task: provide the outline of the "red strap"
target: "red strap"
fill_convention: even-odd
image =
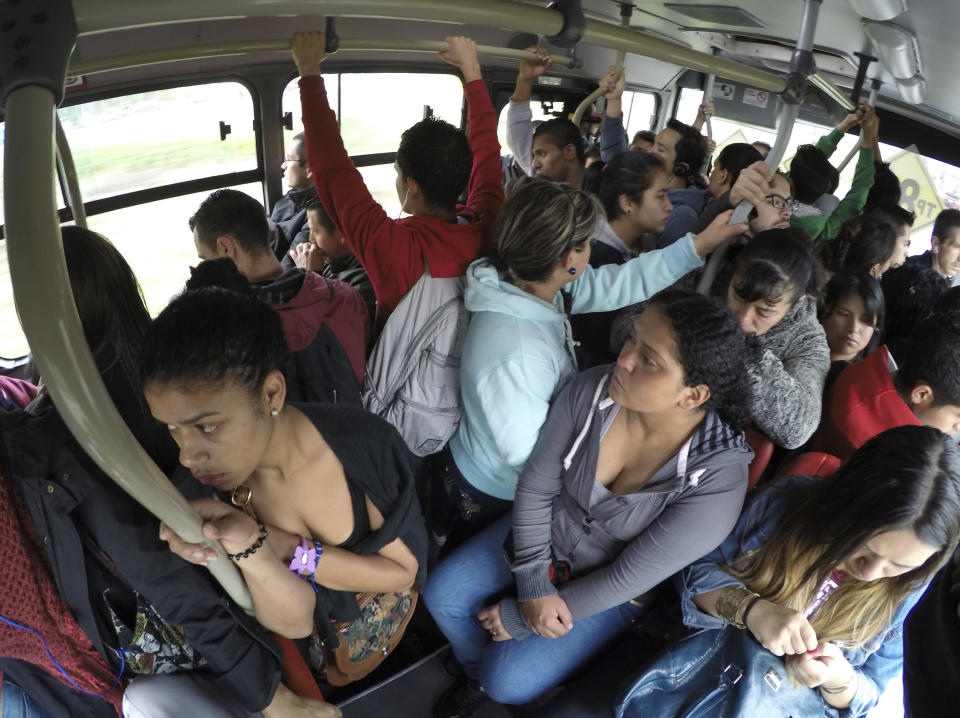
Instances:
[[[273,632],[272,637],[279,646],[283,652],[283,659],[281,665],[281,675],[283,684],[295,694],[301,697],[323,701],[323,696],[310,670],[292,639],[286,638]]]

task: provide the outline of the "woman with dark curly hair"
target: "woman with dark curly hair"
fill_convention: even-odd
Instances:
[[[464,668],[468,682],[442,699],[439,716],[467,715],[470,707],[489,699],[512,704],[528,702],[562,680],[641,615],[643,595],[684,566],[715,548],[737,521],[747,486],[747,467],[752,455],[740,430],[748,420],[750,388],[741,370],[747,359],[746,339],[729,309],[692,292],[672,291],[657,295],[638,318],[615,366],[598,367],[581,374],[555,399],[535,449],[520,478],[513,513],[493,523],[437,566],[423,598]],[[511,564],[503,560],[505,537]],[[490,596],[508,595],[490,606]]]

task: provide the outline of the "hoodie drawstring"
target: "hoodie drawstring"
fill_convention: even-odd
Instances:
[[[593,415],[596,411],[600,396],[608,380],[608,375],[602,378],[596,389],[586,423],[577,437],[571,449],[565,457],[563,461],[564,470],[569,470],[574,456],[585,438],[592,424]]]

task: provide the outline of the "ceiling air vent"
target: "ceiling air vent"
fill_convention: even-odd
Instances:
[[[762,28],[766,26],[752,14],[736,6],[689,4],[676,3],[665,3],[663,7],[701,22],[719,26],[729,26]]]

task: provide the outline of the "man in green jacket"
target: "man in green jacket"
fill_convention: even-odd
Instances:
[[[861,103],[861,113],[848,115],[832,132],[820,139],[815,147],[805,146],[800,147],[791,164],[790,178],[793,196],[800,205],[791,217],[791,226],[799,227],[807,231],[815,242],[821,242],[833,237],[845,221],[861,213],[874,179],[874,146],[877,141],[879,122],[874,109],[865,103]],[[836,171],[828,161],[846,130],[858,123],[861,125],[860,150],[851,188],[829,216],[813,205],[820,196],[827,192],[833,175]]]

